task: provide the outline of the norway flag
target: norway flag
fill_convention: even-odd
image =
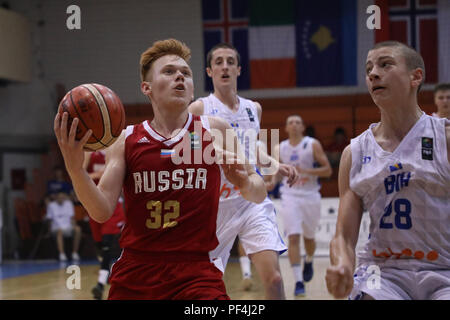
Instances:
[[[241,74],[238,78],[238,90],[249,89],[250,83],[248,49],[248,0],[203,0],[202,5],[204,48],[205,61],[208,52],[213,46],[221,42],[230,43],[234,45],[240,54],[241,58]],[[213,91],[212,81],[205,72],[205,91]]]
[[[376,4],[381,8],[381,29],[376,30],[375,37],[375,42],[379,42],[389,40],[396,40],[409,45],[418,51],[424,59],[426,72],[425,83],[438,83],[438,39],[437,0],[376,0]]]

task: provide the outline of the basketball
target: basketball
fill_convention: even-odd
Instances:
[[[68,131],[74,118],[79,118],[76,134],[76,140],[80,140],[90,128],[93,133],[83,148],[88,151],[94,151],[103,149],[112,145],[121,133],[125,126],[125,114],[123,105],[120,99],[112,90],[105,86],[98,84],[93,83],[89,84],[83,84],[76,87],[69,91],[60,102],[58,111],[62,117],[64,112],[67,112],[69,116],[68,121]]]

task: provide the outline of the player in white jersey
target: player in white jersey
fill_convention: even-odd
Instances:
[[[253,279],[252,274],[251,261],[245,251],[240,240],[238,242],[238,248],[239,262],[241,270],[242,278],[241,284],[240,286],[243,291],[250,291],[253,285]],[[270,169],[266,170],[266,168],[257,168],[263,175],[265,181],[271,181],[273,175]],[[263,153],[267,155],[267,147],[262,141],[258,140],[257,143],[258,144],[257,148],[262,148]],[[264,175],[267,173],[269,175]]]
[[[450,83],[440,83],[435,86],[434,91],[434,102],[437,108],[437,112],[433,113],[433,116],[441,118],[445,118],[450,119]]]
[[[399,42],[389,41],[377,44],[368,53],[366,64],[366,82],[370,94],[381,113],[381,120],[353,140],[343,153],[339,171],[339,185],[340,201],[336,233],[330,245],[331,266],[327,269],[326,280],[328,291],[337,298],[366,299],[450,299],[450,121],[429,116],[420,109],[417,102],[417,94],[424,80],[425,69],[422,57],[413,49]],[[355,250],[363,210],[368,210],[370,217],[370,236],[364,250],[355,257]],[[358,267],[353,275],[357,258]]]
[[[300,296],[306,295],[303,281],[308,282],[313,278],[313,258],[316,246],[315,239],[315,234],[320,218],[320,205],[321,199],[319,177],[329,177],[332,173],[331,165],[319,141],[309,136],[304,136],[305,127],[301,117],[297,115],[287,117],[285,128],[289,138],[281,142],[275,149],[275,154],[280,156],[280,162],[295,166],[300,175],[299,180],[291,187],[286,184],[286,179],[284,179],[280,189],[281,197],[281,217],[283,221],[285,235],[288,239],[288,253],[295,280],[294,296]],[[305,262],[302,273],[301,266],[300,237],[303,236],[306,253]],[[278,174],[273,176],[270,188],[274,187],[283,178]]]
[[[278,259],[279,254],[285,251],[286,247],[282,240],[277,228],[274,206],[268,197],[261,205],[244,200],[238,190],[222,175],[222,183],[217,224],[217,234],[219,241],[219,245],[210,255],[213,260],[222,260],[222,271],[224,271],[235,239],[238,234],[244,250],[254,265],[265,288],[265,298],[270,299],[286,299]],[[256,157],[256,149],[262,109],[259,103],[237,96],[237,78],[240,73],[239,53],[233,46],[226,44],[218,44],[208,52],[206,72],[212,79],[214,87],[214,93],[193,102],[189,108],[190,112],[197,115],[213,115],[227,120],[235,130],[242,145],[244,145],[247,158],[252,160],[268,154],[261,154],[259,149]],[[289,176],[289,183],[294,183],[298,175],[292,166],[280,165],[274,159],[270,157],[271,165],[275,166],[285,175]]]

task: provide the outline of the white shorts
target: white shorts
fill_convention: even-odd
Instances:
[[[51,231],[54,235],[55,234],[60,230],[61,230],[64,237],[71,237],[73,235],[74,229],[72,226],[68,226],[70,227],[62,228],[58,228],[56,227],[51,229]]]
[[[314,194],[306,196],[282,195],[281,196],[281,210],[280,215],[283,221],[285,238],[291,236],[289,235],[299,234],[309,239],[314,239],[317,228],[318,228],[321,214],[321,198],[320,194]]]
[[[354,279],[354,287],[348,299],[355,300],[363,299],[366,294],[377,300],[450,300],[450,270],[422,270],[416,271],[386,267],[381,267],[376,271],[376,265],[363,264],[356,269]]]
[[[260,204],[253,203],[241,198],[232,201],[228,201],[219,204],[219,208],[217,222],[217,237],[219,241],[219,245],[214,250],[210,252],[210,258],[222,272],[225,270],[236,236],[238,236],[247,255],[253,254],[265,250],[273,250],[280,254],[287,250],[287,249],[278,231],[274,206],[271,200],[267,198]]]

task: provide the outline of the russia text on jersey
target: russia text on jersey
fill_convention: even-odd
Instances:
[[[184,169],[176,169],[171,172],[167,171],[150,171],[134,172],[133,175],[135,186],[135,194],[146,192],[153,192],[157,191],[162,192],[170,189],[174,190],[187,189],[206,189],[207,179],[207,169],[203,168],[188,168]]]

